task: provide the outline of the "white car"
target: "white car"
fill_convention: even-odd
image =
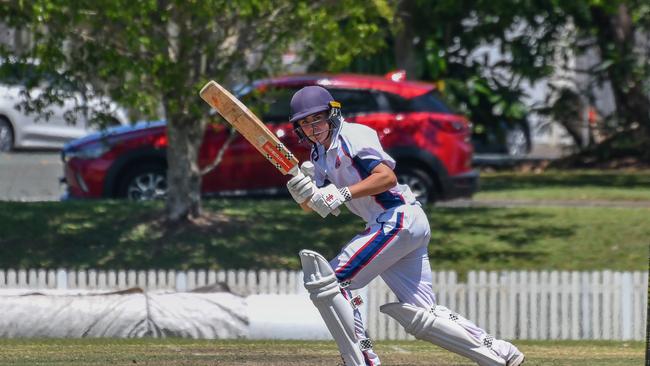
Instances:
[[[20,69],[15,66],[16,72],[4,71],[0,80],[0,152],[23,148],[46,149],[60,149],[68,141],[79,138],[97,130],[97,127],[89,126],[88,117],[82,112],[74,109],[83,102],[81,98],[72,96],[65,99],[62,105],[53,104],[47,108],[40,115],[36,112],[28,113],[17,107],[26,100],[24,93],[23,73],[28,72],[31,65],[20,65]],[[114,118],[114,124],[128,124],[127,113],[111,101],[97,98],[89,100],[84,104],[90,108],[99,108],[103,105],[108,109],[101,109],[111,114]],[[66,113],[76,115],[76,123],[71,123],[66,120]],[[29,90],[31,95],[38,95],[43,91],[38,86]],[[45,118],[45,113],[49,114],[49,119]],[[2,67],[7,67],[6,62]]]

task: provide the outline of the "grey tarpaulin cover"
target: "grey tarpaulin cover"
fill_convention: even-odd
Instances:
[[[118,337],[122,338],[147,336],[158,337],[177,337],[214,339],[241,338],[248,336],[248,317],[244,298],[227,292],[198,293],[186,292],[168,292],[160,291],[144,292],[138,289],[113,293],[72,293],[72,291],[0,291],[0,337]]]

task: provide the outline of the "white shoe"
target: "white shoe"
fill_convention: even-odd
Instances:
[[[500,340],[495,340],[492,349],[502,358],[506,361],[506,366],[521,366],[524,362],[524,355],[517,347],[510,343],[506,341]]]
[[[525,357],[523,353],[518,350],[514,345],[511,345],[511,352],[509,352],[509,356],[506,359],[506,366],[518,366],[523,364],[524,362]]]

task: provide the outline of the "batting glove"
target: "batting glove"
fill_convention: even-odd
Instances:
[[[318,213],[321,217],[325,218],[329,214],[337,210],[338,207],[346,201],[346,197],[341,192],[335,185],[331,184],[317,190],[313,195],[308,203],[308,206]]]
[[[300,173],[291,179],[287,183],[287,187],[289,192],[295,201],[299,204],[301,204],[311,197],[317,189],[316,185],[310,177],[304,174]]]

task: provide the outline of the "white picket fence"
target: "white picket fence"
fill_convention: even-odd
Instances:
[[[648,274],[644,272],[597,271],[593,272],[541,271],[469,272],[466,283],[459,282],[455,272],[433,272],[433,285],[439,303],[472,320],[499,338],[514,339],[570,339],[645,340],[648,287]],[[139,287],[147,290],[164,289],[185,291],[221,282],[227,284],[232,291],[241,295],[260,294],[291,294],[304,293],[301,272],[278,270],[250,270],[195,271],[155,270],[137,271],[133,270],[107,271],[85,270],[11,270],[0,270],[0,289],[56,289],[115,290]],[[392,319],[380,313],[378,307],[385,303],[397,300],[382,280],[378,278],[362,291],[367,307],[367,324],[372,337],[376,339],[413,339]]]

